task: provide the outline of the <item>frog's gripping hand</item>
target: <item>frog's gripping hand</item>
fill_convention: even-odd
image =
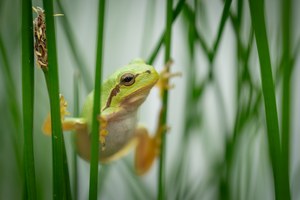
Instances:
[[[173,61],[171,60],[166,63],[164,68],[163,69],[160,73],[160,78],[156,85],[160,90],[160,95],[162,98],[164,90],[168,90],[174,88],[174,86],[173,84],[169,84],[169,80],[174,77],[178,77],[182,75],[182,73],[180,72],[170,72],[170,68],[173,63]]]
[[[67,103],[62,95],[60,95],[60,112],[62,125],[62,129],[65,131],[73,131],[82,129],[86,127],[86,123],[84,119],[80,118],[65,118],[66,115],[69,115],[69,113],[67,110]],[[49,135],[51,135],[51,118],[50,113],[49,113],[46,118],[43,125],[42,129],[44,134]]]
[[[101,148],[103,152],[105,150],[106,142],[106,137],[108,133],[107,128],[108,121],[107,121],[106,117],[105,117],[101,115],[102,116],[98,116],[97,120],[98,120],[100,124],[99,129],[99,140],[101,144]]]

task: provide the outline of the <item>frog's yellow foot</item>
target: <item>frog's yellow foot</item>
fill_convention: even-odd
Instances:
[[[76,130],[80,130],[86,128],[86,120],[82,118],[65,118],[66,115],[69,115],[69,113],[67,110],[67,103],[62,95],[60,95],[60,113],[61,117],[62,129],[65,131]],[[47,135],[51,135],[51,117],[49,112],[45,120],[42,129],[44,134],[45,133]]]
[[[179,72],[173,72],[175,73],[170,72],[170,68],[173,63],[172,59],[171,61],[170,59],[166,64],[164,68],[160,73],[160,78],[158,82],[157,81],[157,85],[160,89],[161,97],[164,90],[168,90],[174,88],[174,86],[173,84],[169,84],[169,79],[173,77],[177,77],[183,75]]]
[[[61,120],[63,124],[66,114],[67,115],[69,115],[69,112],[67,110],[67,103],[64,98],[63,95],[60,94],[60,110]],[[42,129],[44,134],[49,135],[51,135],[51,118],[50,113],[49,113],[46,118],[43,125]],[[66,124],[67,127],[65,128],[69,127],[70,124]],[[63,125],[63,129],[65,130],[64,125]]]
[[[98,116],[98,121],[100,122],[99,133],[99,139],[101,144],[102,150],[103,151],[105,150],[106,140],[106,136],[108,135],[107,126],[108,123],[107,119],[103,116]]]
[[[50,134],[51,136],[51,118],[50,113],[49,113],[46,118],[43,124],[42,129],[42,130],[44,134],[49,136]]]
[[[136,172],[138,175],[142,175],[146,173],[150,168],[152,165],[155,158],[159,153],[157,146],[157,141],[150,137],[146,128],[142,127],[138,127],[136,130],[137,137],[138,141],[135,152],[135,166]]]
[[[136,134],[138,142],[135,152],[135,166],[136,172],[138,175],[142,175],[146,173],[151,167],[156,157],[160,154],[161,140],[161,134],[167,131],[168,127],[167,126],[163,126],[158,128],[156,133],[155,136],[151,137],[145,127],[138,127],[136,130]]]

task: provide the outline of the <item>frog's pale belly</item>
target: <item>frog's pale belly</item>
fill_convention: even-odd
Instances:
[[[105,162],[113,160],[123,155],[125,151],[123,153],[124,148],[131,144],[130,142],[134,142],[133,138],[135,137],[135,131],[137,124],[137,115],[136,110],[132,112],[128,112],[124,115],[117,117],[112,120],[108,120],[108,123],[106,129],[108,131],[108,135],[106,137],[106,142],[105,149],[99,148],[100,160],[101,162]],[[90,152],[91,139],[88,129],[77,130],[76,139],[76,145],[77,153],[85,160],[89,161],[91,157]]]
[[[137,124],[137,116],[136,112],[134,112],[127,114],[127,115],[116,120],[110,121],[109,120],[107,128],[108,134],[106,137],[106,143],[105,148],[104,150],[100,150],[100,158],[105,160],[110,157],[114,155],[124,148],[134,137],[135,135],[135,131]]]

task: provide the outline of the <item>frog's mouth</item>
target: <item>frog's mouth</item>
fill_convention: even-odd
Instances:
[[[140,88],[129,95],[121,102],[120,106],[123,107],[137,107],[143,103],[147,97],[151,89],[156,83],[157,81],[154,82],[144,87]]]

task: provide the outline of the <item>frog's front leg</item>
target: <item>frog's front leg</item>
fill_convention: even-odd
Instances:
[[[103,115],[99,115],[101,116],[97,116],[99,117],[97,118],[100,124],[99,129],[99,139],[101,146],[102,151],[104,151],[106,146],[106,137],[108,133],[107,128],[108,122],[107,118]]]
[[[82,118],[65,118],[66,115],[69,115],[69,113],[67,110],[67,103],[62,95],[60,95],[60,111],[61,117],[62,129],[65,131],[75,131],[86,128],[86,120]],[[47,117],[45,120],[42,128],[43,132],[47,135],[51,135],[51,117],[49,113]]]

